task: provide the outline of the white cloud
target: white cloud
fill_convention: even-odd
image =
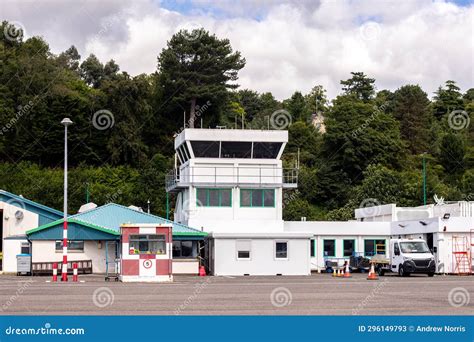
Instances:
[[[61,16],[53,19],[54,25],[43,24],[55,13],[41,8],[42,17],[34,16],[26,6],[11,12],[8,19],[21,21],[29,33],[44,35],[56,53],[76,43],[83,56],[93,52],[102,60],[115,59],[122,69],[132,74],[156,71],[156,58],[172,34],[184,26],[198,24],[222,37],[229,38],[234,48],[241,51],[248,63],[240,74],[239,84],[244,88],[250,88],[261,92],[270,91],[279,99],[287,98],[296,90],[307,92],[318,83],[327,88],[330,98],[340,92],[339,80],[349,78],[351,71],[363,71],[376,79],[378,89],[395,89],[406,83],[419,83],[430,95],[448,79],[453,79],[465,90],[474,86],[473,53],[474,6],[460,7],[452,3],[425,1],[345,1],[323,0],[319,2],[245,1],[237,9],[234,2],[218,2],[220,10],[232,15],[215,16],[205,15],[198,9],[188,16],[161,8],[150,1],[143,0],[135,2],[104,2],[97,8],[91,8],[90,2],[73,12],[60,7]],[[209,0],[196,0],[201,9],[209,5]],[[7,9],[15,8],[14,3],[8,3]],[[74,28],[68,24],[74,18]],[[42,7],[55,4],[51,1]]]

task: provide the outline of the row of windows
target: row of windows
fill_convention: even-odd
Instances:
[[[364,256],[372,256],[376,254],[386,254],[386,240],[365,239],[364,242]],[[328,239],[323,241],[323,257],[336,257],[336,239]],[[348,257],[352,256],[356,251],[355,246],[356,244],[354,239],[343,240],[343,257]],[[316,257],[316,247],[315,240],[311,240],[310,257]]]
[[[214,189],[198,188],[196,192],[196,200],[197,206],[210,207],[232,207],[232,189]],[[240,189],[240,207],[275,207],[275,189]]]
[[[252,256],[251,240],[236,240],[236,256],[237,260],[251,260]],[[288,241],[275,241],[274,246],[274,258],[282,260],[288,259]]]
[[[247,142],[203,141],[191,141],[191,146],[196,158],[230,158],[263,159],[276,159],[283,143],[275,142]]]

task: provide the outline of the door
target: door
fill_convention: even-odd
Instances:
[[[400,247],[398,242],[393,242],[393,244],[391,250],[392,251],[394,251],[391,254],[391,268],[392,272],[396,272],[398,273],[399,266],[402,262],[403,264],[403,258],[401,254]]]

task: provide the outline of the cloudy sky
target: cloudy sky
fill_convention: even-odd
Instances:
[[[423,0],[369,0],[365,1],[347,0],[244,0],[239,2],[228,0],[87,0],[45,0],[41,1],[1,0],[0,5],[0,18],[14,22],[23,27],[27,36],[40,35],[46,39],[54,53],[62,52],[74,43],[83,58],[93,52],[103,61],[114,59],[122,69],[133,75],[153,72],[156,68],[156,58],[172,34],[183,28],[203,27],[221,37],[230,38],[233,48],[242,52],[248,63],[240,73],[240,86],[261,92],[270,91],[279,99],[288,98],[296,89],[306,93],[317,84],[323,85],[332,99],[340,90],[339,80],[349,78],[350,71],[363,71],[377,80],[377,88],[396,90],[401,84],[418,83],[432,96],[437,87],[449,79],[457,81],[463,91],[474,86],[474,6],[472,0],[439,1]]]

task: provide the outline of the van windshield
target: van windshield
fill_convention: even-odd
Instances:
[[[404,253],[430,253],[430,251],[426,243],[421,241],[416,241],[418,242],[401,242],[400,245],[401,251]]]

